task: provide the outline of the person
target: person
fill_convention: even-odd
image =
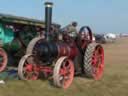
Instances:
[[[67,34],[71,37],[73,37],[73,38],[77,36],[77,26],[78,26],[77,22],[72,22],[72,23],[63,28],[62,27],[62,31],[66,34]]]

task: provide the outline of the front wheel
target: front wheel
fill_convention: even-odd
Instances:
[[[67,88],[70,86],[73,80],[74,76],[74,65],[72,61],[66,57],[62,57],[58,59],[55,65],[53,73],[53,77],[54,85],[58,87],[66,89]]]
[[[103,47],[99,44],[95,43],[91,43],[87,46],[84,56],[84,62],[83,60],[84,64],[83,68],[84,66],[84,71],[87,77],[94,78],[92,79],[99,80],[102,76],[104,68],[104,52]]]
[[[35,65],[34,59],[34,55],[26,55],[22,57],[19,63],[18,68],[18,77],[19,75],[20,79],[25,80],[37,80],[39,76],[39,72],[37,70],[36,63]]]

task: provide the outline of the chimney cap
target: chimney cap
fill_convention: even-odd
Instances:
[[[52,7],[53,5],[53,3],[51,2],[45,2],[45,6],[48,7]]]

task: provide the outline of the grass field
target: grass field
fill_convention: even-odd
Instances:
[[[128,96],[128,38],[122,38],[118,40],[113,44],[108,44],[104,45],[105,53],[105,69],[103,78],[99,81],[90,80],[86,78],[76,77],[75,78],[71,87],[66,90],[61,89],[51,86],[47,80],[29,81],[7,81],[5,85],[0,85],[0,96]]]

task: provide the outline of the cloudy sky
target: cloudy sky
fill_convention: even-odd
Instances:
[[[105,33],[109,32],[120,33],[128,33],[128,0],[0,0],[0,13],[4,13],[11,14],[19,16],[27,17],[37,19],[44,20],[44,2],[47,1],[51,1],[54,3],[53,12],[53,21],[58,23],[64,26],[67,24],[68,24],[73,21],[77,21],[79,24],[79,26],[86,25],[87,25],[91,26],[93,31],[97,33]]]

